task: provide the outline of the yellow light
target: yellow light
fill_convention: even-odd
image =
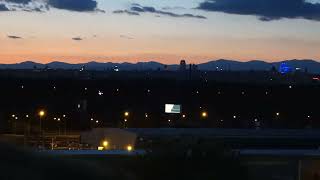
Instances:
[[[128,144],[127,149],[129,152],[133,150],[133,148],[130,144],[129,146]]]
[[[208,116],[207,112],[202,112],[202,117],[205,118]]]
[[[41,110],[39,113],[39,116],[42,117],[45,115],[45,111]]]
[[[100,151],[104,150],[104,147],[99,146],[98,149]]]
[[[107,146],[108,148],[109,142],[108,141],[103,141],[102,145],[106,148]]]
[[[129,112],[125,112],[124,115],[126,117],[130,116],[129,115]]]

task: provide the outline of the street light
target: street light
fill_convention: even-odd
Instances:
[[[42,111],[39,111],[39,116],[42,117],[45,115],[45,111],[44,110],[40,110]]]
[[[41,111],[40,110],[38,114],[40,118],[39,121],[40,119],[40,133],[42,133],[42,118],[45,114],[45,112],[46,111],[42,110]]]
[[[131,152],[133,149],[134,148],[130,145],[127,146],[127,151]]]
[[[102,144],[104,148],[105,149],[108,147],[109,143],[106,139],[105,142],[104,140]]]
[[[208,117],[208,113],[206,112],[202,112],[201,115],[203,118],[207,118]]]
[[[40,126],[39,127],[40,131],[40,135],[42,139],[42,147],[44,147],[44,142],[42,128],[42,117],[46,116],[45,115],[45,111],[44,110],[40,110],[38,114],[39,116],[39,120]]]
[[[126,111],[124,114],[125,117],[128,117],[129,116],[129,112]]]

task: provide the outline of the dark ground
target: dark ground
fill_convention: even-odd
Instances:
[[[246,171],[237,160],[227,157],[216,151],[210,151],[204,155],[197,154],[196,148],[192,157],[187,157],[180,153],[178,149],[172,150],[168,150],[160,154],[136,157],[112,156],[75,156],[55,157],[16,148],[15,146],[0,144],[0,170],[1,168],[0,179],[3,180],[8,179],[12,180],[21,179],[29,179],[36,180],[45,179],[50,180],[69,179],[84,179],[89,180],[94,179],[113,179],[120,180],[124,179],[141,180],[147,179],[158,180],[184,179],[188,180],[195,179],[231,180],[235,179],[239,180],[246,179]]]

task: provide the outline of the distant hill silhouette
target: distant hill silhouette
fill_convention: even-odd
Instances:
[[[106,63],[93,61],[86,63],[72,64],[68,63],[55,61],[50,63],[44,64],[38,63],[31,61],[25,61],[25,62],[14,64],[0,64],[0,69],[35,69],[33,68],[41,69],[45,68],[56,69],[79,69],[83,67],[87,70],[98,70],[96,71],[110,70],[116,67],[120,69],[120,70],[131,71],[156,70],[164,70],[166,65],[167,70],[177,70],[179,66],[178,64],[167,65],[158,62],[152,61],[148,62],[128,63],[129,62],[120,63],[104,62]],[[273,66],[278,69],[281,63],[285,62],[289,66],[293,68],[300,68],[302,71],[307,70],[311,73],[320,73],[320,62],[313,60],[304,59],[302,60],[286,60],[278,62],[274,62],[270,63],[260,60],[255,60],[244,62],[234,60],[218,59],[220,60],[215,60],[204,63],[198,64],[198,69],[205,71],[227,70],[234,71],[266,71],[270,70]]]

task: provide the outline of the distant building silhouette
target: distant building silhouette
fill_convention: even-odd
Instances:
[[[180,65],[179,70],[182,71],[186,71],[187,67],[186,61],[185,60],[181,60],[180,63]]]

